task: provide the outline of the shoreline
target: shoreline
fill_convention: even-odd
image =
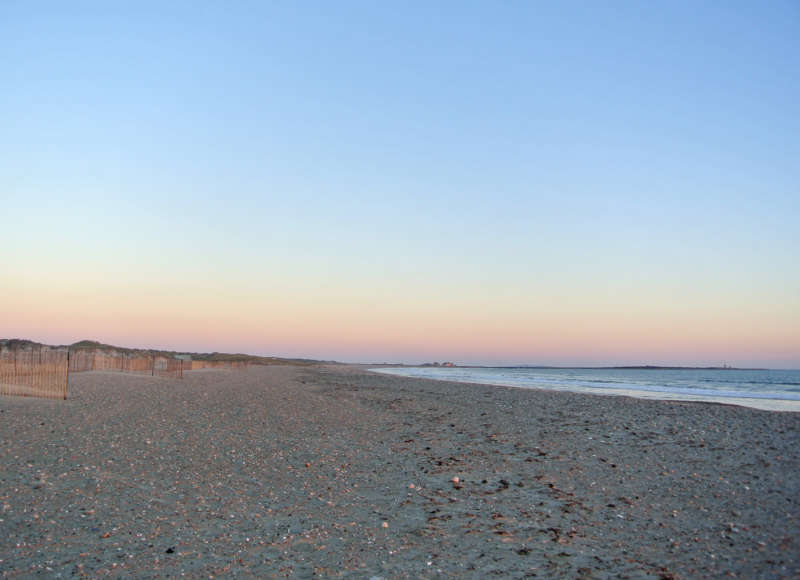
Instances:
[[[800,416],[728,405],[671,402],[416,379],[374,373],[359,366],[259,367],[243,372],[219,371],[189,372],[183,380],[105,372],[73,374],[68,401],[0,397],[0,460],[4,466],[0,496],[0,533],[9,540],[0,547],[0,575],[14,577],[38,573],[136,575],[249,575],[265,577],[355,576],[390,578],[564,576],[594,578],[628,576],[648,578],[721,577],[731,573],[747,577],[791,577],[800,574]]]
[[[508,384],[497,382],[478,382],[436,377],[423,377],[430,380],[466,384],[515,388],[527,390],[535,390],[577,393],[598,396],[620,396],[646,400],[685,402],[740,406],[766,411],[800,413],[800,400],[778,399],[763,397],[745,397],[717,396],[705,394],[698,395],[655,390],[614,388],[569,387],[551,388],[544,386],[533,385],[529,386]],[[423,378],[388,372],[393,369],[416,368],[428,368],[424,367],[377,367],[373,365],[358,365],[364,370],[378,374],[393,376],[404,376],[408,378]],[[459,368],[528,368],[533,369],[533,367],[455,367]],[[596,369],[585,366],[584,370],[603,370],[600,366]],[[630,370],[656,370],[654,369],[634,369],[630,366]],[[739,370],[760,370],[758,369],[735,369]],[[553,369],[557,367],[536,367]],[[622,370],[621,366],[612,370]]]
[[[698,366],[669,366],[647,365],[619,366],[559,366],[537,365],[479,365],[459,364],[447,365],[431,363],[415,364],[399,364],[393,365],[386,363],[367,365],[376,367],[380,366],[404,368],[451,368],[474,369],[517,369],[540,370],[652,370],[697,370],[730,371],[767,371],[800,370],[800,369],[786,369],[759,367],[731,367],[725,366],[721,367],[711,366],[702,367]],[[351,363],[360,365],[365,363]]]

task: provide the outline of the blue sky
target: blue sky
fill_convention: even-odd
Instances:
[[[243,302],[249,310],[247,332],[221,317],[195,345],[216,350],[231,348],[347,359],[439,356],[483,362],[639,362],[640,357],[666,362],[714,361],[727,347],[750,362],[800,366],[800,279],[797,263],[800,178],[800,8],[796,1],[761,4],[740,2],[640,2],[278,3],[2,3],[0,16],[0,193],[12,255],[1,280],[14,316],[6,331],[67,339],[69,321],[76,336],[114,334],[111,325],[80,326],[66,317],[50,329],[34,315],[40,301],[88,299],[104,279],[106,294],[143,311],[181,309],[166,297],[195,292],[196,310]],[[551,351],[523,329],[553,333],[575,322],[576,312],[599,328]],[[151,329],[128,339],[178,345],[188,338],[152,318]],[[687,327],[685,349],[673,341],[659,347],[657,337],[678,312]],[[640,315],[624,330],[610,328],[602,316],[625,311],[628,305]],[[351,313],[350,343],[336,344],[335,326],[348,323],[325,310]],[[601,318],[617,350],[596,352],[587,345],[601,338]],[[722,344],[719,336],[691,337],[694,323],[699,334],[710,324],[739,342]],[[494,339],[460,343],[462,325]],[[278,313],[288,308],[303,324],[288,330]],[[415,320],[426,340],[394,329]],[[364,320],[351,304],[365,304],[381,330]],[[123,289],[137,288],[151,297],[144,307]],[[634,353],[637,335],[651,349]],[[431,332],[432,313],[445,313]],[[12,308],[25,295],[28,308]]]

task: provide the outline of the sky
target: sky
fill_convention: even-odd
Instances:
[[[520,2],[21,2],[0,1],[0,318],[0,335],[62,344],[89,338],[123,346],[246,353],[359,362],[450,361],[489,364],[713,364],[800,369],[800,5],[796,1]]]

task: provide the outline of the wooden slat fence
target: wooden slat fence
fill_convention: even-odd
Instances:
[[[163,376],[173,376],[179,378],[183,377],[183,361],[179,359],[161,357],[157,357],[154,359],[153,370],[153,374]]]
[[[149,355],[137,355],[117,352],[82,350],[75,350],[70,357],[70,368],[71,372],[98,371],[112,371],[145,374],[177,378],[183,378],[184,362],[179,359]]]
[[[69,368],[70,372],[82,372],[95,370],[95,351],[78,350],[76,351],[71,351],[69,358]]]
[[[184,368],[184,370],[215,369],[242,370],[246,370],[249,364],[245,361],[216,361],[194,360],[191,363],[191,369]]]
[[[66,399],[70,372],[105,371],[127,372],[177,378],[183,378],[183,372],[187,370],[210,369],[247,370],[249,364],[244,361],[223,361],[185,360],[160,356],[131,354],[115,352],[79,349],[74,351],[63,348],[43,346],[23,348],[0,348],[0,395],[15,395]]]
[[[69,362],[69,354],[67,349],[53,349],[43,346],[25,349],[0,349],[0,395],[15,395],[48,398],[66,399],[68,386]]]

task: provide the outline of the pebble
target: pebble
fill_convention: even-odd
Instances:
[[[10,573],[29,578],[49,567],[48,575],[187,577],[305,577],[356,576],[372,580],[440,575],[450,577],[522,577],[530,573],[545,577],[722,577],[731,571],[748,578],[783,573],[799,577],[796,464],[800,417],[719,406],[653,402],[558,393],[518,391],[364,375],[353,369],[255,368],[244,374],[200,373],[172,383],[158,378],[75,373],[74,397],[51,408],[40,401],[0,400],[9,411],[0,422],[0,463],[5,481],[0,492],[0,528],[8,543],[0,546],[0,579]],[[703,451],[686,443],[686,432],[723,424],[725,437],[715,435]],[[50,416],[64,426],[58,439],[33,427]],[[744,485],[764,492],[757,503],[741,500]],[[605,433],[622,418],[633,431]],[[602,444],[605,461],[586,461]],[[300,376],[315,388],[296,390]],[[381,387],[353,391],[351,384]],[[498,435],[485,441],[489,427]]]

